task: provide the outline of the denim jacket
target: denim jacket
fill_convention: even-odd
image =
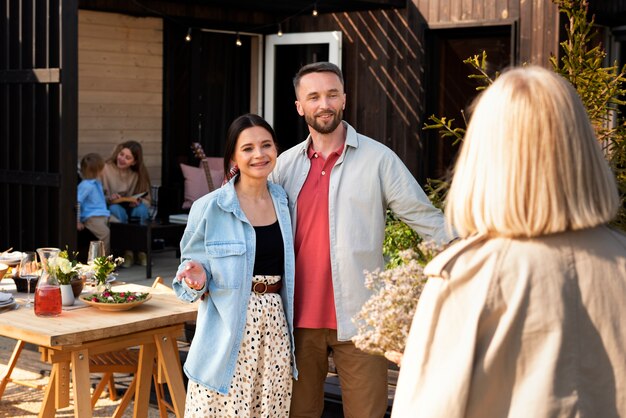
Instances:
[[[209,293],[199,304],[195,334],[183,369],[190,380],[223,394],[227,394],[233,377],[245,326],[247,306],[250,297],[256,246],[255,232],[241,208],[234,187],[234,180],[194,202],[190,211],[188,222],[181,243],[181,263],[177,271],[182,271],[187,261],[192,260],[202,263],[208,279],[203,289],[193,290],[184,282],[174,279],[172,288],[181,300],[192,302],[198,301],[203,293]],[[283,286],[280,292],[290,333],[293,374],[297,378],[294,353],[293,324],[294,263],[293,238],[285,191],[279,186],[268,182],[268,187],[274,204],[284,243],[284,266]]]
[[[346,341],[356,335],[356,327],[352,320],[372,294],[365,286],[364,270],[373,271],[384,266],[382,247],[385,232],[386,208],[390,209],[420,235],[440,243],[446,243],[453,238],[446,230],[442,212],[432,205],[415,179],[398,156],[386,146],[368,137],[358,134],[352,126],[344,122],[347,132],[344,150],[332,169],[329,188],[329,227],[331,270],[337,320],[337,334],[339,340]],[[310,169],[310,161],[306,153],[311,141],[310,136],[305,141],[282,153],[269,179],[283,186],[288,195],[293,227],[295,231],[297,210],[297,199]]]

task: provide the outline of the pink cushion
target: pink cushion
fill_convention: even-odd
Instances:
[[[209,189],[204,170],[202,167],[195,167],[180,163],[180,165],[184,178],[184,201],[182,205],[182,209],[189,209],[194,201],[208,193],[209,193]],[[214,164],[210,166],[211,177],[215,188],[219,188],[221,186],[223,179],[223,171],[220,169],[214,169],[215,164]],[[216,160],[221,160],[220,158],[216,158]]]

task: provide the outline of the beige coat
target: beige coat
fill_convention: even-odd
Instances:
[[[534,239],[476,238],[464,240],[446,250],[426,267],[426,272],[430,277],[418,304],[400,371],[392,417],[603,417],[626,417],[626,235],[603,226],[580,231],[557,234]]]

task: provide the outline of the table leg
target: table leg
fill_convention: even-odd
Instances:
[[[83,350],[75,351],[71,353],[72,369],[72,378],[73,384],[75,417],[80,418],[86,417],[88,418],[92,417],[90,389],[89,363],[88,350]]]
[[[147,418],[148,414],[148,408],[152,376],[156,352],[155,344],[151,343],[142,345],[140,350],[138,362],[138,368],[135,379],[137,380],[135,394],[134,410],[133,417],[136,418]]]
[[[7,365],[7,368],[5,374],[0,381],[0,399],[1,399],[7,384],[10,380],[10,377],[20,355],[23,348],[25,344],[23,340],[17,340],[15,347]]]
[[[44,400],[43,398],[42,406],[38,415],[39,418],[54,418],[56,410],[55,406],[56,392],[57,383],[59,371],[59,364],[55,362],[52,366],[49,382],[45,390]]]
[[[54,382],[55,386],[55,408],[60,409],[69,406],[70,402],[70,361],[62,361],[54,364],[58,365],[57,370],[57,377]],[[52,380],[51,382],[48,384],[52,384]]]
[[[170,334],[155,334],[155,341],[157,345],[159,364],[163,369],[175,412],[176,416],[180,418],[184,416],[186,394],[184,386],[176,342],[176,337]]]

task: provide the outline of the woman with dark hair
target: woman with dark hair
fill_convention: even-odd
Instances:
[[[199,303],[196,331],[183,369],[189,378],[185,417],[220,416],[259,417],[285,417],[289,415],[292,381],[297,375],[294,357],[293,328],[294,257],[292,232],[286,195],[283,189],[267,180],[276,163],[277,151],[274,131],[264,119],[254,114],[247,114],[234,119],[228,131],[224,161],[225,174],[229,180],[225,185],[194,202],[181,243],[181,262],[172,287],[181,300]]]

